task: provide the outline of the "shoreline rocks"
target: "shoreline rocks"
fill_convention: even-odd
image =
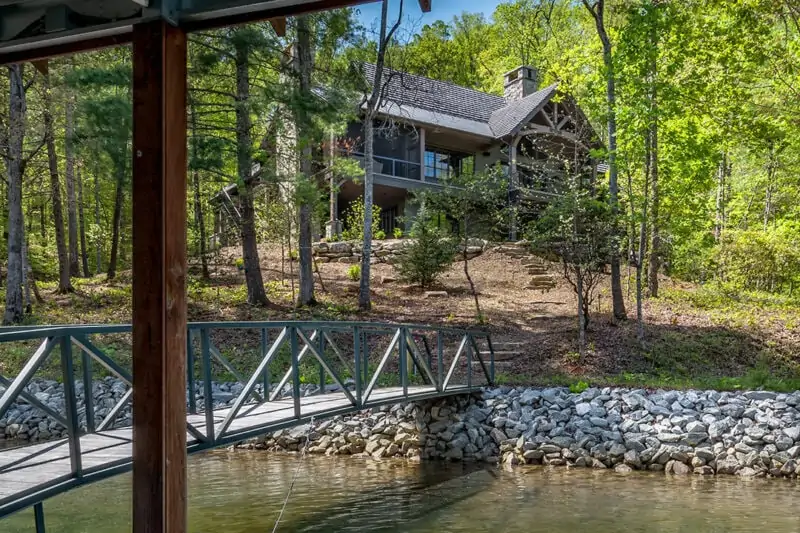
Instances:
[[[237,447],[282,451],[305,451],[312,454],[347,455],[376,458],[400,457],[415,461],[428,460],[471,461],[502,464],[509,466],[531,464],[608,469],[624,474],[636,470],[663,472],[672,475],[737,475],[743,477],[800,477],[800,391],[789,394],[766,391],[732,392],[702,391],[652,391],[618,388],[591,388],[576,394],[565,388],[494,387],[475,394],[419,402],[389,405],[279,431],[241,444]],[[43,441],[64,436],[65,431],[56,420],[23,401],[13,405],[0,421],[0,439]],[[92,383],[96,423],[102,420],[127,391],[126,385],[118,379],[106,378]],[[55,381],[34,379],[26,391],[56,412],[64,413],[63,387]],[[214,383],[212,389],[215,407],[230,405],[243,388],[240,383]],[[131,425],[130,404],[121,411],[115,427]],[[78,382],[80,424],[85,425],[82,384]],[[316,393],[315,385],[302,385],[303,395]],[[198,383],[198,407],[203,406],[203,392]]]
[[[512,466],[530,464],[608,469],[621,473],[642,470],[677,475],[737,475],[743,477],[795,477],[800,475],[800,392],[789,394],[760,391],[740,393],[709,391],[651,391],[616,388],[589,389],[577,395],[564,388],[490,388],[478,394],[417,403],[386,406],[350,416],[342,416],[319,424],[286,430],[245,443],[242,447],[275,451],[299,451],[307,446],[308,453],[379,458],[402,457],[414,460],[478,461]]]

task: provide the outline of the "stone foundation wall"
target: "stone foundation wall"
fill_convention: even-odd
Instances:
[[[738,393],[707,391],[647,391],[616,388],[590,389],[576,395],[563,388],[500,388],[489,389],[478,395],[412,404],[400,404],[279,432],[248,443],[247,447],[277,451],[303,449],[308,439],[308,453],[357,455],[376,458],[405,457],[413,460],[434,459],[500,462],[506,465],[531,464],[615,469],[621,472],[645,470],[679,474],[795,477],[800,474],[800,392],[789,394],[760,391]]]

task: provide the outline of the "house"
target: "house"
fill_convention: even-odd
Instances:
[[[590,149],[601,146],[587,119],[571,96],[560,91],[557,83],[540,89],[538,70],[528,66],[521,66],[504,74],[504,96],[489,94],[453,84],[390,69],[384,69],[381,107],[375,124],[374,155],[374,202],[382,209],[381,228],[389,235],[401,220],[412,220],[415,208],[410,200],[414,190],[423,187],[440,187],[447,177],[457,173],[479,171],[499,164],[508,176],[510,201],[544,202],[557,193],[567,167],[577,163],[583,171],[596,175],[598,163],[591,160]],[[348,179],[335,183],[338,193],[331,195],[330,219],[327,224],[327,236],[340,230],[348,205],[363,194],[363,184]],[[343,139],[338,140],[340,154],[363,161],[363,122],[351,122]],[[359,70],[369,85],[374,78],[376,66],[364,63]]]
[[[504,74],[504,95],[500,96],[392,69],[384,69],[381,105],[374,129],[374,201],[381,209],[381,229],[389,236],[396,227],[408,225],[416,212],[412,193],[420,188],[441,187],[448,177],[458,173],[480,171],[499,164],[508,177],[509,202],[541,205],[558,194],[566,169],[571,168],[595,178],[599,163],[591,159],[591,149],[603,146],[573,97],[559,90],[558,84],[540,88],[538,70],[529,66],[521,66]],[[340,234],[350,204],[363,195],[363,182],[324,172],[334,157],[346,157],[359,160],[363,169],[363,120],[349,122],[345,134],[327,141],[315,167],[329,191],[330,205],[325,235]],[[274,145],[276,174],[288,184],[299,170],[291,123],[285,116],[282,121],[284,133]],[[220,214],[235,212],[236,185],[231,185],[220,192],[215,199],[219,206],[217,224],[226,218]],[[356,76],[362,76],[368,89],[375,75],[375,65],[367,63],[354,67]],[[508,236],[516,240],[516,229],[511,227]]]

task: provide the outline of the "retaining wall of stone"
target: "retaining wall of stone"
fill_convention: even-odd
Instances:
[[[403,457],[415,460],[436,459],[499,462],[507,465],[534,464],[615,469],[621,472],[636,470],[664,471],[671,474],[762,476],[800,476],[800,392],[789,394],[760,391],[740,393],[705,391],[647,391],[616,388],[590,389],[576,395],[563,388],[538,389],[501,387],[487,390],[478,395],[413,404],[394,405],[276,433],[248,443],[248,447],[273,450],[298,450],[307,446],[308,453],[351,454],[376,458]]]
[[[357,241],[344,241],[340,242],[321,242],[313,244],[313,253],[318,263],[335,262],[353,264],[360,262],[362,243]],[[414,239],[390,239],[386,240],[373,240],[371,249],[372,263],[383,263],[394,264],[402,250]],[[467,249],[468,260],[481,255],[487,248],[487,241],[479,239],[470,239]]]

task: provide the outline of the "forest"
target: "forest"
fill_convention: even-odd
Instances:
[[[382,19],[366,26],[355,8],[289,19],[285,34],[266,23],[191,34],[189,46],[189,196],[190,288],[209,286],[220,262],[230,261],[219,252],[219,227],[220,197],[234,183],[239,199],[232,239],[240,249],[234,262],[244,273],[244,291],[235,292],[242,305],[263,306],[273,303],[274,291],[261,273],[265,242],[282,247],[286,256],[296,255],[297,291],[292,281],[291,301],[302,307],[319,301],[310,242],[325,223],[329,186],[314,155],[325,150],[330,136],[343,130],[361,102],[365,117],[378,117],[383,96],[377,89],[385,69],[396,69],[502,96],[502,73],[525,64],[537,68],[543,86],[556,82],[576,99],[605,148],[597,156],[608,164],[600,185],[610,205],[610,217],[598,222],[609,226],[611,287],[611,322],[642,314],[642,301],[659,298],[664,278],[713,288],[727,307],[744,298],[796,309],[800,279],[800,63],[800,6],[791,0],[523,0],[501,3],[492,14],[469,13],[423,25],[405,15],[400,0],[384,4]],[[0,195],[5,236],[0,245],[6,324],[42,321],[36,307],[91,283],[117,287],[128,282],[131,256],[131,53],[121,46],[33,64],[9,65],[0,83],[0,141],[4,161]],[[277,178],[286,162],[277,160],[275,148],[288,139],[297,145],[296,171],[289,183]],[[362,311],[371,309],[369,253],[361,264],[358,305]],[[378,65],[372,88],[352,72],[362,61]],[[371,212],[371,158],[363,175],[365,212]],[[371,217],[363,217],[366,250],[373,232]],[[335,157],[331,165],[345,173],[357,171]],[[622,297],[622,283],[628,283],[627,307]],[[637,285],[637,298],[630,297],[630,284]]]

